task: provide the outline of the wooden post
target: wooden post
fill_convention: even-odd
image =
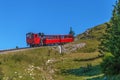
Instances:
[[[62,52],[62,46],[60,45],[58,45],[60,55]]]

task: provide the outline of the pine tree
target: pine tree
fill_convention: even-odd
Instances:
[[[72,27],[70,27],[70,32],[68,33],[74,36],[75,34],[75,33],[72,29]]]
[[[106,25],[108,25],[107,27],[106,34],[104,36],[103,40],[101,41],[100,48],[100,52],[103,53],[108,54],[108,53],[112,54],[108,57],[108,56],[103,59],[103,63],[101,64],[103,68],[103,70],[105,74],[110,74],[108,75],[113,74],[119,74],[120,72],[120,0],[117,0],[119,1],[115,3],[117,4],[114,6],[113,14],[109,24]]]

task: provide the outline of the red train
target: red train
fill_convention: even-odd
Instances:
[[[27,33],[26,35],[26,39],[27,45],[31,46],[29,47],[41,46],[46,45],[50,45],[63,44],[67,43],[72,42],[74,41],[74,37],[71,35],[44,35],[40,33],[37,34],[33,33]]]

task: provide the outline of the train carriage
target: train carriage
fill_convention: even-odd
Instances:
[[[69,35],[41,35],[38,33],[39,34],[31,33],[27,33],[26,36],[26,40],[27,44],[31,47],[45,45],[52,45],[59,44],[63,44],[67,43],[72,42],[74,41],[74,37],[73,36],[68,34]]]

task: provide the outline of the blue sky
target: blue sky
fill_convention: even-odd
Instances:
[[[25,37],[27,32],[33,32],[37,33],[39,32],[43,32],[46,34],[68,34],[70,27],[71,26],[77,35],[78,34],[83,32],[87,29],[97,25],[101,24],[110,20],[112,14],[113,6],[116,0],[0,0],[0,49],[5,49],[14,48],[17,46],[21,47],[25,47],[26,45]]]

